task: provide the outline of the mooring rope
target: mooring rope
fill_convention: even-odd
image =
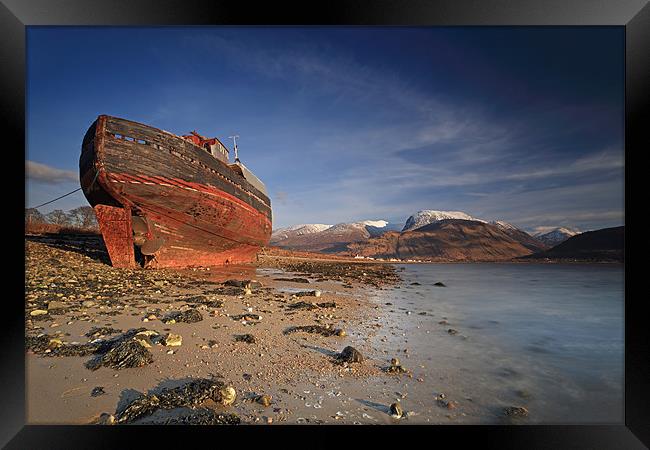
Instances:
[[[54,199],[49,201],[42,204],[28,209],[37,209],[41,207],[54,202],[61,199],[78,191],[82,189],[83,188],[79,188],[72,191],[70,192]]]
[[[41,207],[54,202],[72,194],[81,190],[82,189],[81,187],[54,199],[39,205],[32,208],[27,208],[30,209],[37,209]],[[97,178],[99,173],[97,170],[96,174],[93,179],[89,186],[89,188],[93,185]]]

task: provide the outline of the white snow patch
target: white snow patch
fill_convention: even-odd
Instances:
[[[299,235],[303,235],[317,233],[324,231],[332,227],[332,225],[322,224],[300,224],[292,226],[278,229],[273,232],[271,236],[278,238],[285,238],[292,234],[294,236]]]
[[[378,228],[383,228],[387,226],[388,222],[384,220],[365,220],[367,221],[362,221],[361,223],[368,226],[372,226]]]
[[[497,226],[498,227],[505,230],[517,230],[519,229],[515,226],[507,222],[503,221],[495,220],[497,221],[491,221],[490,223]]]
[[[549,230],[550,227],[539,227],[541,230],[534,233],[533,236],[543,236],[547,235],[552,236],[556,236],[565,235],[570,237],[581,233],[579,232],[581,231],[569,229],[564,227],[559,227],[553,228]]]
[[[421,210],[408,218],[402,232],[414,229],[446,219],[456,219],[483,222],[486,223],[486,221],[481,219],[475,218],[464,212],[458,211]]]

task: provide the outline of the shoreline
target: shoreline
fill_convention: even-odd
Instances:
[[[204,379],[234,387],[237,396],[233,404],[225,406],[212,399],[168,411],[162,409],[133,423],[218,423],[233,414],[244,424],[424,424],[465,424],[532,423],[540,419],[504,416],[502,410],[527,403],[514,388],[522,381],[516,374],[526,370],[516,360],[492,374],[499,383],[477,384],[458,357],[483,358],[473,327],[462,320],[462,312],[441,306],[435,298],[453,293],[431,283],[421,286],[401,273],[406,270],[387,263],[262,256],[256,265],[171,269],[116,269],[107,264],[106,250],[95,242],[51,241],[47,243],[26,240],[26,312],[27,422],[31,424],[88,424],[116,420],[128,405]],[[117,370],[106,365],[92,371],[87,365],[98,356],[97,349],[123,337],[130,339],[137,330],[146,331],[151,363]],[[352,346],[363,354],[362,363],[342,363],[338,358],[346,346]],[[432,287],[433,302],[412,303],[421,288]],[[390,416],[390,405],[400,401],[406,414],[400,420]],[[391,358],[398,358],[406,371],[391,372]],[[166,346],[169,333],[180,336],[180,346]],[[189,318],[189,323],[167,320],[176,313]],[[231,280],[257,280],[248,285]]]
[[[388,261],[348,258],[350,259],[330,259],[322,257],[290,256],[274,256],[265,255],[260,258],[267,259],[277,258],[280,259],[293,260],[316,261],[346,263],[375,264],[391,265],[414,264],[418,265],[427,264],[433,265],[440,264],[580,264],[591,265],[589,264],[601,265],[605,264],[610,265],[623,265],[625,262],[617,261],[605,261],[581,260],[565,259],[561,260],[539,259],[532,259],[520,260],[516,259],[506,260],[475,260],[471,261],[455,260],[425,261]]]
[[[566,258],[532,258],[528,256],[510,259],[462,260],[443,259],[437,260],[399,260],[395,261],[363,258],[357,258],[350,256],[313,252],[296,251],[277,247],[264,247],[257,257],[257,262],[251,263],[256,266],[265,260],[272,259],[297,260],[314,261],[388,265],[399,264],[469,264],[502,263],[545,264],[612,264],[623,265],[625,261],[613,260],[601,260]],[[90,240],[94,239],[102,242],[101,234],[89,232],[61,233],[25,233],[26,240],[42,241],[63,240],[74,237],[84,240]],[[203,266],[194,266],[198,269]]]

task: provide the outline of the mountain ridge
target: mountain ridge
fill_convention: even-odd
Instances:
[[[624,258],[624,238],[625,226],[620,226],[601,229],[577,234],[549,249],[544,251],[525,256],[523,259],[575,260],[576,261],[610,261],[623,262]]]
[[[410,216],[404,224],[392,223],[383,219],[362,220],[354,222],[344,222],[332,225],[324,224],[303,224],[277,229],[272,234],[271,245],[286,250],[375,258],[456,261],[486,261],[513,260],[539,254],[553,254],[554,242],[562,243],[573,237],[582,235],[577,231],[562,227],[532,235],[513,224],[502,220],[487,221],[460,211],[420,210]]]

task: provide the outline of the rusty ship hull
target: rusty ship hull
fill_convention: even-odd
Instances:
[[[231,164],[216,158],[204,149],[174,134],[133,121],[102,115],[89,128],[83,140],[80,161],[80,179],[83,192],[96,213],[99,226],[113,266],[118,267],[135,267],[139,264],[149,267],[173,267],[204,266],[245,263],[252,261],[261,247],[268,245],[272,229],[271,206],[263,185],[240,163]]]

